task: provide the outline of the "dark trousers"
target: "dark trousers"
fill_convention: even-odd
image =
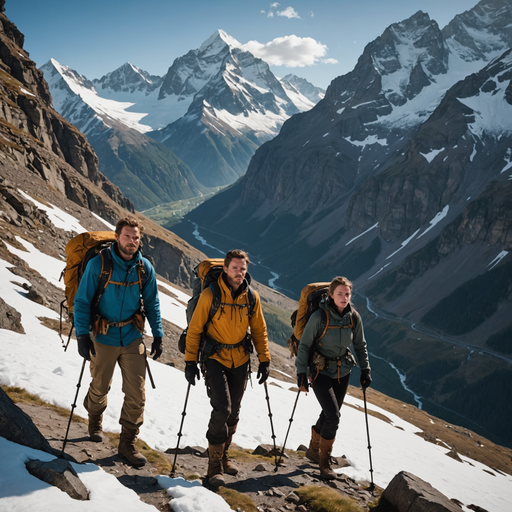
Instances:
[[[248,374],[248,362],[237,368],[229,368],[210,358],[206,363],[205,381],[212,408],[211,415],[206,436],[210,444],[215,445],[220,445],[226,442],[228,438],[228,428],[235,426],[238,422],[241,403],[246,386]]]
[[[327,440],[335,439],[340,420],[340,410],[344,400],[348,387],[350,376],[349,374],[339,379],[333,379],[325,375],[319,374],[312,384],[313,390],[322,408],[322,410],[314,427],[315,431]]]

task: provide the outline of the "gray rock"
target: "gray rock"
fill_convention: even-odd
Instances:
[[[0,328],[10,330],[19,333],[25,334],[25,332],[21,322],[21,314],[14,308],[9,305],[0,297]]]
[[[12,442],[57,455],[56,450],[53,449],[39,431],[28,415],[18,408],[1,387],[0,390],[0,436],[4,437]]]
[[[300,499],[298,495],[296,493],[292,492],[290,492],[286,497],[285,499],[286,501],[291,503],[298,504],[300,503]]]
[[[58,488],[69,495],[71,498],[84,501],[89,499],[89,492],[78,476],[76,472],[69,462],[62,459],[55,459],[51,461],[32,460],[26,463],[27,470],[34,476],[47,483]]]
[[[267,468],[265,464],[258,464],[254,469],[254,471],[261,472],[267,471]]]
[[[388,503],[395,507],[398,512],[461,512],[461,508],[429,484],[418,477],[408,472],[402,471],[395,476],[382,494],[382,498]]]

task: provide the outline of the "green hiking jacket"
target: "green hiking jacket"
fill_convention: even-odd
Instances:
[[[355,328],[330,328],[316,345],[315,350],[327,358],[334,358],[341,357],[341,365],[338,372],[338,366],[336,361],[328,361],[325,368],[318,373],[334,379],[343,377],[351,372],[353,365],[351,361],[345,357],[348,348],[352,343],[360,369],[370,369],[367,347],[360,315],[352,310],[349,304],[341,316],[335,307],[330,305],[329,300],[320,302],[320,308],[324,309],[329,314],[329,326],[349,324],[347,315],[357,315]],[[321,335],[321,313],[320,309],[312,314],[305,328],[298,347],[296,362],[297,373],[308,373],[308,360],[311,346],[316,338]],[[313,377],[317,372],[310,368]]]

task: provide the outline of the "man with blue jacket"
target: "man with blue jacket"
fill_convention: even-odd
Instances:
[[[155,360],[162,354],[162,343],[163,331],[161,323],[160,306],[155,271],[150,262],[140,254],[139,247],[144,228],[135,217],[125,217],[118,221],[115,231],[115,241],[106,252],[112,263],[112,274],[96,308],[91,307],[102,269],[102,258],[100,254],[88,262],[75,297],[74,319],[80,356],[90,361],[91,383],[83,404],[89,414],[89,434],[91,441],[102,442],[102,415],[107,406],[107,397],[116,363],[120,366],[123,382],[124,401],[119,422],[122,427],[118,451],[133,466],[143,466],[147,460],[135,448],[135,440],[143,421],[145,397],[146,351],[143,341],[144,315],[148,319],[154,339],[151,354]],[[92,339],[89,333],[92,325]]]

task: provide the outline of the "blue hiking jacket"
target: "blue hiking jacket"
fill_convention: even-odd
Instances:
[[[163,337],[158,290],[155,271],[151,263],[138,252],[132,260],[126,261],[120,257],[114,247],[118,244],[114,243],[106,252],[108,257],[112,259],[113,266],[111,279],[100,300],[98,307],[98,313],[103,317],[112,322],[121,322],[130,318],[140,307],[140,288],[138,284],[128,285],[125,284],[138,282],[137,262],[142,259],[146,275],[143,284],[142,294],[146,315],[152,330],[153,337]],[[89,261],[81,280],[75,297],[74,308],[74,321],[77,336],[89,334],[91,305],[99,280],[102,263],[101,256],[99,255]],[[110,326],[106,335],[98,334],[95,339],[100,343],[112,346],[127,346],[134,340],[142,336],[132,322],[122,327]]]

